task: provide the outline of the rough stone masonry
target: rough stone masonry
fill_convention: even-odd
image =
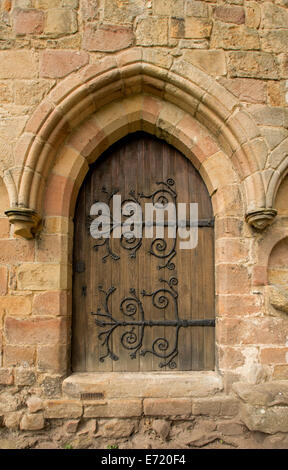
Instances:
[[[66,448],[105,448],[109,445],[131,448],[288,448],[288,79],[288,0],[78,0],[0,0],[0,448]],[[215,218],[216,330],[216,366],[214,371],[156,374],[72,374],[70,364],[72,307],[71,298],[74,205],[84,177],[91,163],[118,139],[137,130],[152,133],[178,148],[198,169],[210,193]]]

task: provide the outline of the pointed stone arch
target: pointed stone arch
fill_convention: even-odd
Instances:
[[[165,139],[175,141],[178,148],[184,145],[186,151],[200,168],[202,164],[201,158],[196,153],[201,151],[201,145],[196,146],[190,131],[196,123],[207,130],[206,141],[202,143],[202,152],[209,146],[207,142],[216,146],[213,155],[221,151],[229,163],[230,170],[226,177],[229,184],[230,171],[234,171],[242,190],[247,221],[254,223],[261,219],[260,225],[266,225],[266,200],[262,173],[268,154],[267,147],[262,144],[260,152],[258,144],[262,134],[249,114],[241,105],[234,96],[212,78],[183,59],[177,59],[173,65],[159,66],[159,57],[147,58],[145,49],[135,48],[104,59],[63,80],[38,107],[28,122],[16,148],[17,167],[7,170],[4,177],[9,181],[11,209],[7,214],[12,222],[17,223],[21,218],[22,229],[18,228],[18,233],[27,237],[32,237],[43,211],[43,196],[50,171],[61,148],[83,123],[97,113],[104,123],[93,138],[99,141],[96,153],[112,143],[124,133],[133,132],[133,126],[144,128],[149,125],[149,113],[144,117],[145,107],[132,110],[130,114],[119,105],[125,99],[128,107],[129,97],[143,97],[148,96],[155,101],[159,100],[177,109],[176,116],[183,113],[182,119],[186,119],[186,132],[179,138],[181,119],[176,123],[173,116],[161,124],[161,115],[153,124],[154,130],[150,129],[151,133],[156,133],[155,128],[161,129]],[[206,184],[214,186],[213,176],[209,177],[209,165],[202,168]],[[111,109],[116,113],[111,122]]]

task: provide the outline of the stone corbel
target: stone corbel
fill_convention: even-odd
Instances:
[[[271,208],[271,209],[262,208],[254,211],[248,212],[245,217],[246,222],[251,226],[256,229],[256,230],[261,231],[263,230],[273,222],[277,214],[277,210]]]
[[[18,237],[28,239],[33,239],[38,231],[40,230],[41,226],[41,219],[35,210],[24,208],[19,207],[17,208],[10,209],[4,213],[9,218],[9,222],[14,225],[14,233],[15,237]]]

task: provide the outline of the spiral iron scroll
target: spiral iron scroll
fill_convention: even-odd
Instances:
[[[164,286],[151,293],[147,293],[144,289],[141,293],[141,297],[151,297],[153,307],[160,310],[165,309],[172,304],[173,308],[174,318],[170,320],[146,320],[143,305],[134,288],[130,288],[130,295],[124,298],[120,303],[121,320],[116,319],[111,313],[109,309],[109,299],[117,289],[112,286],[106,291],[99,285],[99,289],[105,296],[103,307],[91,313],[95,318],[96,325],[105,330],[99,333],[98,338],[105,349],[105,354],[100,357],[100,362],[103,362],[108,357],[116,362],[119,358],[113,351],[113,335],[119,327],[126,327],[129,329],[121,335],[120,342],[123,348],[130,351],[130,359],[136,359],[138,352],[141,357],[150,354],[160,359],[159,366],[161,368],[168,367],[174,370],[177,366],[175,359],[178,354],[179,329],[196,326],[215,326],[215,320],[180,320],[178,309],[178,293],[176,289],[178,282],[177,278],[171,277],[169,281],[161,279],[159,280]],[[156,326],[171,327],[175,327],[175,334],[173,344],[163,337],[159,337],[154,340],[150,349],[143,349],[143,341],[146,328]]]
[[[149,199],[155,206],[160,204],[165,207],[165,206],[169,201],[173,202],[177,210],[176,199],[177,201],[177,194],[174,188],[175,182],[172,178],[168,178],[166,182],[155,182],[160,187],[147,196],[143,193],[139,193],[136,197],[135,190],[130,190],[128,198],[122,201],[122,207],[127,203],[131,202],[139,204],[141,199]],[[173,270],[175,269],[175,265],[172,261],[176,254],[176,245],[177,239],[175,236],[171,249],[167,251],[167,241],[163,238],[156,238],[151,244],[149,252],[152,255],[165,263],[158,266],[159,270],[166,268]],[[113,252],[111,245],[111,238],[117,225],[113,219],[112,212],[110,209],[110,238],[99,238],[92,248],[97,251],[102,247],[106,247],[106,253],[102,258],[102,262],[106,263],[107,259],[109,258],[115,261],[119,260],[120,256]],[[128,239],[122,235],[120,242],[122,248],[129,252],[130,258],[136,258],[137,251],[142,247],[142,238],[138,239],[134,237]],[[102,192],[107,194],[108,200],[107,202],[111,210],[111,204],[113,196],[119,192],[118,188],[110,192],[103,186]],[[87,218],[87,227],[89,227],[93,219],[90,215]],[[133,210],[129,216],[133,216]]]

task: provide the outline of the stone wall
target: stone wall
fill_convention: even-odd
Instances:
[[[206,446],[249,447],[288,447],[287,407],[288,353],[287,293],[288,161],[288,0],[263,1],[129,0],[0,0],[0,431],[3,440],[17,437],[17,446],[105,446],[116,443],[121,446],[201,447]],[[81,184],[90,164],[110,145],[128,133],[142,129],[164,139],[182,151],[198,169],[211,195],[215,217],[215,260],[217,307],[215,376],[220,385],[194,397],[183,385],[188,377],[179,378],[180,395],[151,392],[144,396],[139,392],[130,397],[126,387],[121,398],[107,395],[109,380],[99,390],[91,378],[91,387],[104,398],[91,404],[66,392],[70,373],[70,349],[72,252],[74,204]]]

